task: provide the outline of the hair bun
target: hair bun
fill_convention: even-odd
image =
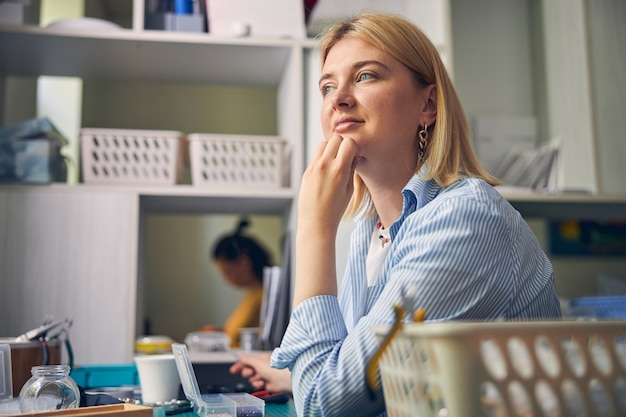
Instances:
[[[248,219],[247,218],[243,218],[240,220],[234,235],[236,236],[240,236],[241,235],[243,230],[248,227],[250,223]]]

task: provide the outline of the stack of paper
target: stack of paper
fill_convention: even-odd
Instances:
[[[291,301],[290,284],[291,274],[290,261],[291,255],[289,234],[286,234],[284,241],[283,258],[282,267],[274,266],[264,268],[264,296],[261,308],[262,348],[266,350],[270,350],[279,346],[287,326],[291,311]]]
[[[501,179],[504,184],[530,188],[536,190],[543,190],[555,188],[558,183],[558,160],[560,147],[558,141],[553,142],[537,149],[514,149],[507,155],[500,165],[492,174]]]

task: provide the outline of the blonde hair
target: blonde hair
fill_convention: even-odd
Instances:
[[[480,178],[492,185],[496,185],[500,182],[488,173],[481,165],[473,149],[471,135],[465,115],[456,91],[437,50],[425,34],[412,23],[402,17],[385,14],[372,13],[359,15],[333,27],[320,38],[321,61],[323,66],[330,51],[337,42],[346,37],[363,40],[373,45],[402,63],[412,71],[420,84],[426,86],[435,84],[437,93],[437,113],[435,125],[429,127],[429,137],[423,161],[418,161],[415,172],[420,172],[424,179],[434,179],[441,187],[446,187],[459,179],[461,175]],[[375,214],[367,188],[359,175],[355,173],[354,182],[354,193],[345,214],[346,217],[353,217],[363,211],[369,214]]]

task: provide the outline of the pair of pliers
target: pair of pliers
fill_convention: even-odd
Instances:
[[[395,315],[395,319],[393,324],[388,331],[380,345],[368,363],[366,369],[366,383],[370,398],[374,399],[376,394],[377,385],[378,365],[380,360],[393,339],[402,328],[402,321],[408,306],[408,299],[403,299],[403,305],[394,304],[393,307]],[[413,314],[412,318],[415,323],[424,321],[426,314],[426,310],[423,308],[418,308]]]
[[[72,319],[65,319],[62,326],[61,330],[46,340],[61,340],[63,337],[63,342],[66,349],[67,354],[68,358],[68,365],[73,369],[74,362],[74,358],[72,346],[70,340],[69,334],[69,330],[73,323]]]

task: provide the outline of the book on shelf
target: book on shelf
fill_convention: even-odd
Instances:
[[[264,268],[264,277],[263,281],[264,289],[264,294],[261,309],[261,326],[262,332],[261,336],[262,346],[263,350],[270,350],[279,346],[287,326],[291,311],[291,294],[290,290],[291,272],[291,245],[289,232],[285,233],[282,262],[281,266],[273,266]]]
[[[501,179],[504,184],[512,186],[524,187],[536,190],[542,190],[558,188],[559,180],[559,161],[560,145],[558,140],[536,149],[513,149],[505,158],[500,166],[494,171],[494,175]]]

